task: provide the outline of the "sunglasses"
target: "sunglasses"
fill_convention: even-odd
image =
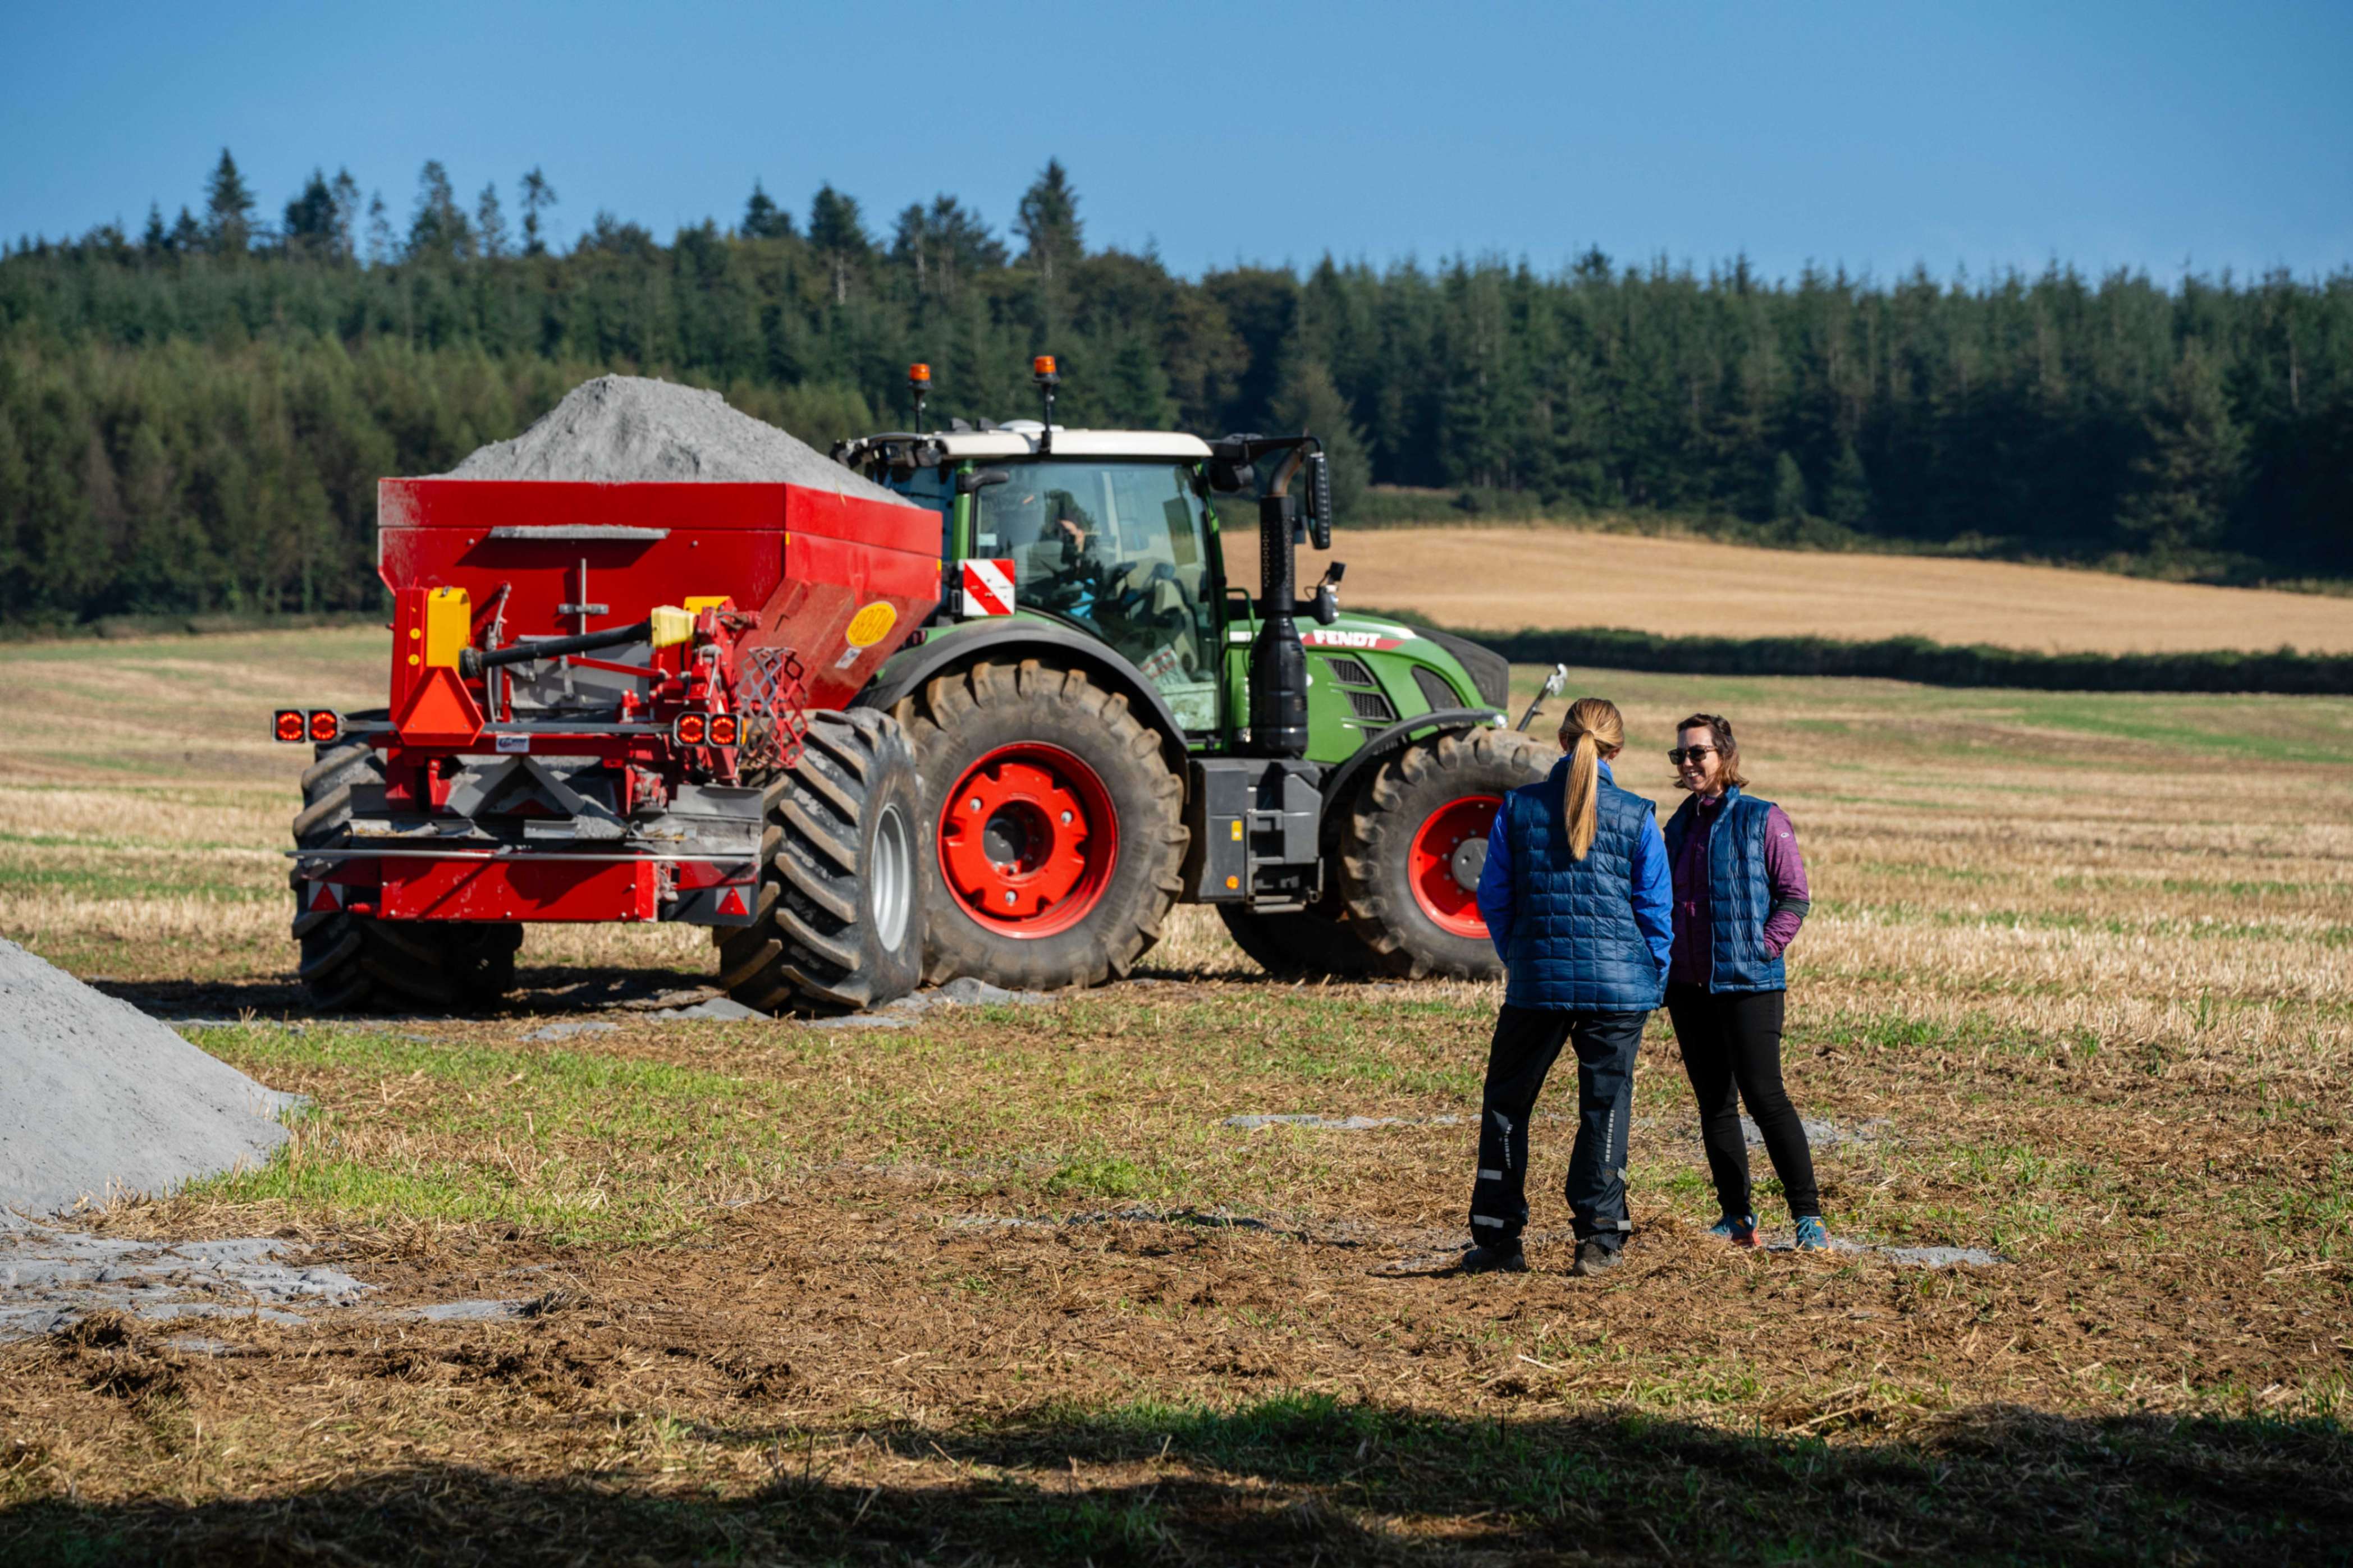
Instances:
[[[1716,748],[1703,745],[1687,748],[1676,748],[1670,751],[1667,754],[1672,763],[1680,767],[1688,760],[1697,763],[1715,752]]]

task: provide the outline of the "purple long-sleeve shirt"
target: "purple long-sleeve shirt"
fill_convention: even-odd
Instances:
[[[1698,817],[1672,866],[1674,937],[1668,977],[1670,984],[1707,985],[1712,973],[1712,887],[1709,847],[1710,832],[1723,805],[1723,795],[1698,799]],[[1762,932],[1768,952],[1778,958],[1799,932],[1810,898],[1808,880],[1791,823],[1778,805],[1767,809],[1765,859],[1772,908]]]

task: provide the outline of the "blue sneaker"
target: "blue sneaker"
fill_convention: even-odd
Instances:
[[[1709,1234],[1727,1239],[1734,1247],[1753,1247],[1757,1246],[1757,1217],[1753,1215],[1739,1216],[1726,1215],[1709,1229]]]
[[[1796,1248],[1799,1250],[1827,1250],[1830,1247],[1830,1241],[1822,1220],[1820,1216],[1808,1215],[1796,1217]]]

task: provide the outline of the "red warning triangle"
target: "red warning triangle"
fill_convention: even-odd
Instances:
[[[415,689],[406,706],[395,721],[403,742],[411,745],[465,747],[479,738],[483,716],[452,668],[433,666]]]
[[[308,907],[311,911],[334,911],[342,907],[333,884],[321,882]]]
[[[718,912],[723,915],[743,915],[749,912],[740,889],[731,887],[724,890],[718,903]]]

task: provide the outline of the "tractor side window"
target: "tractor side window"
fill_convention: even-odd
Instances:
[[[1213,605],[1209,604],[1202,510],[1186,466],[1166,461],[1106,462],[1058,460],[1012,466],[1010,481],[984,490],[976,553],[1013,560],[1017,604],[1046,612],[1101,637],[1155,683],[1186,729],[1212,731],[1219,722]]]

